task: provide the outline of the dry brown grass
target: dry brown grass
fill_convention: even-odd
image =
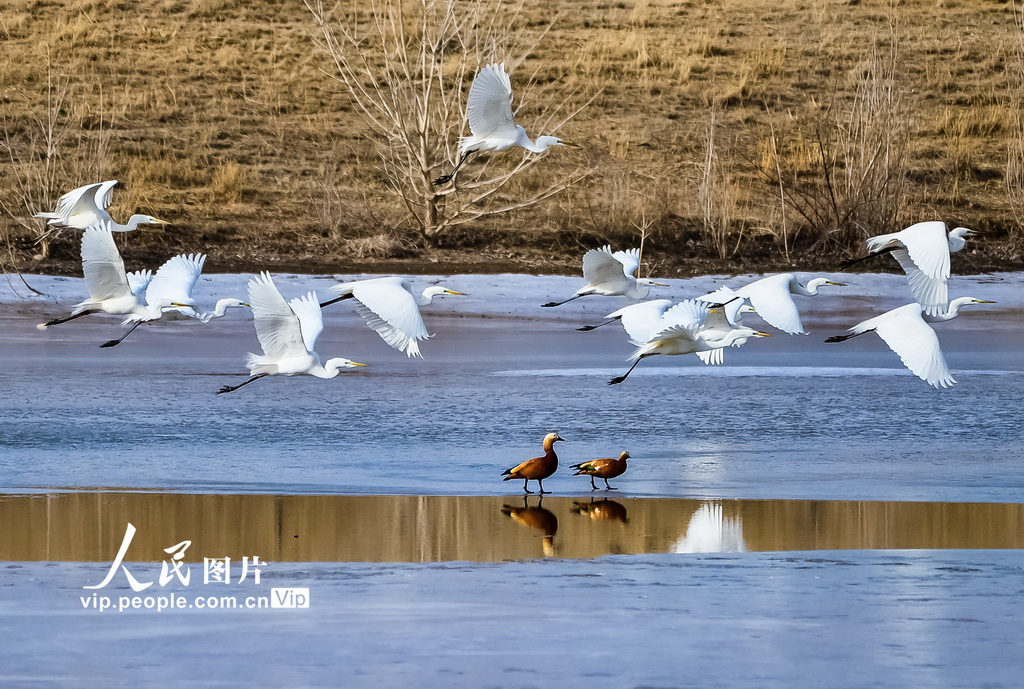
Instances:
[[[874,47],[886,42],[896,25],[907,148],[900,173],[906,175],[899,211],[883,222],[900,223],[935,217],[986,230],[985,251],[996,252],[1019,236],[1021,164],[1006,165],[1019,152],[1020,32],[1011,2],[820,1],[560,0],[526,5],[520,25],[533,32],[557,9],[555,27],[513,75],[514,88],[534,80],[533,98],[556,98],[560,88],[601,95],[563,132],[586,149],[552,151],[519,182],[506,190],[508,201],[582,165],[598,171],[580,187],[535,208],[463,229],[458,236],[478,258],[498,254],[489,239],[556,246],[636,239],[635,222],[650,223],[646,253],[672,265],[723,250],[706,242],[700,189],[708,110],[716,106],[717,154],[729,180],[718,193],[735,201],[727,254],[739,243],[760,251],[802,255],[813,245],[840,252],[869,230],[865,221],[822,246],[820,231],[780,202],[779,170],[810,184],[825,164],[815,129],[846,120],[821,114],[851,112]],[[0,219],[0,235],[14,257],[31,255],[31,213],[51,204],[61,192],[90,181],[117,177],[114,216],[145,210],[175,222],[175,233],[144,232],[128,250],[209,250],[252,258],[259,251],[289,256],[296,236],[310,238],[324,258],[393,253],[362,246],[361,238],[403,237],[402,212],[391,199],[371,142],[346,97],[323,71],[331,67],[311,42],[312,21],[303,4],[250,0],[54,0],[8,0],[0,19],[5,58],[0,64],[0,118],[10,150],[0,154],[0,200],[10,211]],[[47,117],[47,74],[52,82],[66,81],[73,104],[60,116],[66,129],[52,160],[42,152],[38,123]],[[30,198],[17,192],[16,179],[43,179],[50,185]],[[534,136],[539,102],[527,99],[518,116]],[[76,247],[69,241],[54,250],[73,261]]]

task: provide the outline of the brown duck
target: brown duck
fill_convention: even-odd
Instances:
[[[591,478],[592,490],[598,489],[594,481],[595,477],[604,479],[607,490],[617,490],[608,484],[608,479],[617,477],[623,474],[627,468],[627,461],[630,457],[629,452],[622,452],[618,459],[603,458],[570,466],[571,469],[578,469],[573,475],[587,475]]]
[[[553,447],[554,443],[558,441],[565,441],[555,432],[546,435],[543,442],[544,456],[531,459],[504,471],[502,475],[505,481],[513,479],[524,479],[524,493],[534,493],[528,489],[528,480],[537,480],[540,494],[548,493],[543,490],[542,480],[549,477],[556,471],[558,464],[558,459]]]

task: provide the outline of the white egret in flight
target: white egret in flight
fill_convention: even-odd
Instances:
[[[973,230],[959,226],[947,233],[945,223],[940,221],[928,221],[915,224],[899,232],[872,237],[866,240],[869,255],[844,262],[841,267],[845,268],[872,257],[889,253],[897,260],[905,272],[912,293],[928,315],[939,315],[946,311],[948,300],[947,281],[950,275],[950,254],[961,251],[966,245],[966,238],[978,234]]]
[[[161,319],[166,314],[175,313],[194,318],[206,323],[215,318],[225,315],[227,308],[250,305],[235,298],[226,298],[218,301],[213,313],[199,313],[194,309],[195,301],[192,292],[200,276],[207,257],[202,254],[183,254],[172,257],[159,268],[156,274],[145,288],[145,302],[146,314],[132,313],[121,325],[130,325],[129,329],[119,338],[105,342],[99,347],[106,348],[118,345],[141,324]]]
[[[367,366],[344,358],[331,358],[321,365],[320,357],[314,350],[316,341],[323,329],[322,312],[314,291],[286,302],[269,274],[265,272],[249,281],[248,286],[249,302],[252,306],[257,336],[264,353],[260,355],[248,353],[247,362],[251,377],[238,385],[221,387],[216,394],[231,392],[268,375],[310,375],[321,378],[335,378],[342,368]]]
[[[484,151],[502,151],[517,146],[533,153],[540,153],[555,145],[580,147],[573,142],[552,136],[539,136],[535,142],[528,137],[524,128],[515,123],[512,108],[513,96],[509,76],[503,64],[487,64],[477,74],[471,86],[467,102],[467,112],[471,136],[459,138],[458,149],[460,158],[451,173],[441,176],[434,181],[435,185],[445,184],[453,179],[461,167],[473,153]]]
[[[560,302],[547,302],[542,307],[555,307],[585,296],[593,295],[610,296],[624,296],[635,299],[644,299],[649,295],[651,285],[667,287],[669,285],[644,278],[636,278],[633,274],[640,265],[640,249],[612,252],[610,245],[600,248],[587,251],[583,258],[583,272],[588,284],[581,288],[571,297]]]
[[[702,332],[709,309],[709,304],[695,300],[685,300],[666,310],[661,322],[662,326],[646,343],[635,343],[639,346],[630,358],[634,362],[627,372],[608,381],[609,386],[623,382],[643,359],[656,355],[683,355],[732,346],[741,346],[751,337],[771,337],[770,334],[743,327],[730,330],[727,335],[710,339],[703,337]]]
[[[816,296],[821,285],[844,286],[846,285],[823,278],[812,279],[804,286],[792,273],[784,273],[763,278],[735,290],[723,287],[707,295],[697,298],[702,301],[716,302],[724,305],[728,320],[734,322],[738,311],[744,300],[749,301],[758,316],[774,327],[791,335],[800,334],[807,334],[803,327],[799,312],[791,295]]]
[[[446,295],[466,295],[461,292],[438,286],[426,287],[418,298],[414,294],[409,280],[398,277],[382,277],[339,284],[331,287],[330,291],[340,293],[340,297],[321,303],[321,307],[347,299],[354,299],[359,305],[356,310],[370,328],[374,330],[390,347],[404,352],[410,357],[422,357],[417,343],[432,336],[427,332],[419,307],[429,305],[435,296]]]
[[[150,281],[148,271],[128,275],[107,223],[99,227],[87,228],[82,237],[81,252],[84,276],[89,298],[75,305],[70,316],[54,319],[38,326],[43,329],[88,315],[103,312],[114,314],[128,314],[145,318],[150,312],[143,299],[143,293]]]
[[[141,224],[169,224],[168,222],[149,215],[133,214],[125,225],[114,221],[106,209],[110,205],[113,187],[118,183],[117,179],[81,186],[65,194],[58,199],[55,211],[37,213],[35,217],[48,219],[48,224],[58,229],[62,228],[85,229],[92,227],[105,227],[115,232],[123,232],[135,230]]]
[[[633,344],[640,344],[649,341],[657,331],[661,329],[661,322],[665,312],[672,306],[672,300],[666,299],[657,299],[629,305],[619,309],[605,316],[606,320],[596,325],[588,325],[577,328],[578,331],[587,332],[615,322],[620,322]]]
[[[945,312],[939,315],[924,314],[923,306],[916,302],[899,307],[857,324],[850,329],[850,334],[830,337],[824,342],[832,343],[841,342],[869,332],[875,332],[901,360],[905,367],[935,388],[948,387],[956,382],[950,372],[935,332],[928,324],[950,320],[958,315],[960,309],[965,305],[997,302],[969,297],[962,297],[952,301]]]

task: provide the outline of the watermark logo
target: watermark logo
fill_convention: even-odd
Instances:
[[[270,604],[272,608],[284,608],[288,609],[309,608],[309,588],[271,588]]]
[[[190,609],[302,609],[311,607],[309,588],[282,588],[270,588],[270,595],[190,595],[174,592],[163,595],[108,596],[97,593],[79,597],[83,608],[101,611],[143,609],[156,611]],[[170,556],[163,561],[156,581],[143,581],[129,570],[124,561],[137,530],[133,524],[128,523],[121,544],[105,577],[97,584],[82,586],[87,590],[101,590],[111,584],[119,572],[123,572],[129,586],[136,594],[141,594],[156,583],[163,588],[176,579],[181,586],[188,587],[192,581],[192,573],[184,558],[193,541],[185,540],[162,550]],[[260,586],[262,569],[268,566],[257,556],[244,556],[240,562],[232,563],[231,557],[203,557],[203,585],[229,584],[242,584],[248,581],[253,586]],[[233,571],[238,571],[238,578],[233,580]]]

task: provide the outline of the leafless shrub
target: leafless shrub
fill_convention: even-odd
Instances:
[[[1009,73],[1011,81],[1012,113],[1008,126],[1009,130],[1005,181],[1005,185],[1011,208],[1016,220],[1016,225],[1009,233],[1010,245],[1018,251],[1024,243],[1024,185],[1024,8],[1014,2],[1014,10],[1017,32],[1016,59],[1012,69]]]
[[[830,249],[850,249],[864,237],[897,226],[906,196],[906,175],[910,133],[910,118],[899,82],[898,38],[893,25],[886,53],[873,45],[866,59],[854,72],[853,98],[845,104],[836,99],[819,108],[810,121],[801,121],[787,140],[762,151],[760,171],[775,188],[780,189],[784,202],[801,220],[813,248],[828,245]]]
[[[48,254],[47,228],[46,223],[33,217],[38,211],[51,210],[57,196],[85,183],[103,180],[108,172],[109,124],[104,113],[102,94],[87,93],[88,89],[72,82],[70,76],[47,66],[46,105],[36,110],[13,114],[6,110],[0,117],[0,153],[7,164],[6,185],[0,196],[0,208],[13,222],[14,232],[10,228],[3,232],[3,242],[13,258],[19,238],[15,236],[19,229],[23,238],[40,245],[40,258]]]
[[[330,56],[334,68],[331,74],[343,87],[377,143],[382,175],[421,235],[432,242],[451,229],[490,216],[517,211],[555,195],[585,177],[588,171],[575,169],[514,198],[505,193],[511,181],[539,161],[538,156],[526,155],[504,169],[492,156],[476,168],[476,177],[464,174],[454,186],[436,187],[432,183],[440,168],[454,159],[456,138],[465,128],[463,88],[477,68],[488,62],[504,62],[514,71],[548,31],[550,23],[529,38],[522,32],[509,32],[521,15],[522,3],[510,5],[499,0],[420,0],[406,3],[399,0],[375,0],[366,6],[340,5],[328,10],[320,0],[304,0],[317,25],[319,46]],[[531,107],[532,122],[540,129],[553,133],[580,110],[566,109],[576,94],[546,98],[551,106]],[[539,84],[518,79],[516,88],[522,103],[530,103]]]
[[[702,233],[706,244],[713,249],[719,258],[727,258],[735,249],[729,249],[732,245],[732,226],[735,218],[736,202],[735,193],[729,173],[723,163],[723,158],[717,149],[718,129],[718,113],[717,106],[711,105],[704,140],[704,156],[699,168],[700,176],[698,190]]]

